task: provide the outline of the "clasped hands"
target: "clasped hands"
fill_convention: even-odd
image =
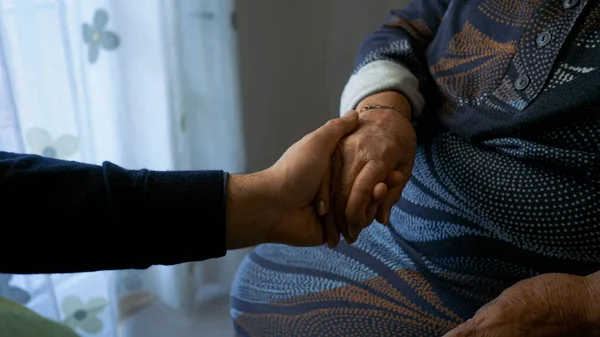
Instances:
[[[330,189],[332,198],[325,223],[326,242],[329,247],[336,247],[342,235],[347,243],[352,244],[357,240],[360,232],[376,220],[381,224],[388,225],[392,206],[400,199],[403,190],[410,177],[414,160],[416,144],[416,136],[412,125],[407,117],[392,109],[373,109],[360,113],[358,126],[355,131],[340,141],[332,158],[331,183]]]
[[[388,223],[392,206],[398,201],[411,173],[416,149],[416,134],[408,117],[393,109],[373,109],[359,113],[350,110],[343,118],[335,119],[308,135],[288,149],[278,162],[262,173],[268,176],[269,185],[279,197],[270,204],[272,210],[282,210],[269,218],[270,228],[263,241],[299,246],[314,246],[326,243],[330,247],[338,246],[341,235],[350,245],[356,241],[361,231],[376,220],[384,225]],[[410,113],[410,105],[405,98],[400,104]]]

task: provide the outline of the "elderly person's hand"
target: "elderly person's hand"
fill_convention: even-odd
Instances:
[[[600,273],[586,277],[563,274],[546,274],[522,281],[507,289],[497,298],[480,309],[472,318],[448,333],[444,337],[511,337],[581,336],[600,336]]]
[[[416,135],[410,120],[411,107],[407,99],[397,92],[384,92],[367,98],[358,105],[357,110],[370,105],[388,105],[397,109],[372,109],[359,113],[359,128],[352,134],[341,141],[334,157],[334,171],[332,177],[335,190],[333,208],[337,228],[349,244],[353,243],[358,237],[360,231],[377,219],[381,224],[388,224],[391,207],[400,199],[402,191],[411,174],[416,150]],[[374,201],[382,195],[386,195],[383,203]]]

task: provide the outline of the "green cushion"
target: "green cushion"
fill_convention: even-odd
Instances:
[[[0,297],[0,336],[21,337],[79,337],[75,332],[68,327],[58,322],[53,321],[43,317],[29,309],[7,299]]]

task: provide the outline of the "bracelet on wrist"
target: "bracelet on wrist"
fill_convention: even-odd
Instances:
[[[397,112],[401,115],[406,118],[410,121],[410,117],[408,113],[405,111],[394,106],[388,105],[369,105],[362,107],[359,111],[358,110],[359,114],[370,110],[392,110]]]

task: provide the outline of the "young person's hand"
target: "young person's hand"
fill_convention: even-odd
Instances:
[[[358,113],[351,111],[341,118],[335,119],[309,134],[290,147],[274,165],[268,169],[257,173],[245,175],[230,175],[227,188],[227,249],[247,247],[262,243],[279,243],[297,246],[314,246],[329,242],[330,246],[336,244],[339,237],[332,215],[328,214],[330,206],[330,194],[331,158],[340,140],[352,132],[358,124]]]

